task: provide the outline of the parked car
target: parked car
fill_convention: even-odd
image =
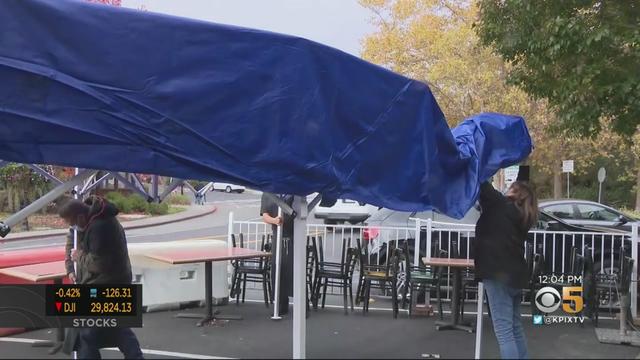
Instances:
[[[325,224],[335,224],[341,222],[348,222],[352,224],[357,224],[364,221],[377,209],[375,206],[362,203],[347,199],[338,199],[334,205],[330,207],[325,207],[318,205],[315,209],[315,217],[318,219],[323,219]]]
[[[539,208],[545,212],[563,220],[568,223],[575,225],[607,228],[627,231],[631,231],[631,223],[640,221],[621,212],[611,207],[596,202],[581,200],[566,199],[564,200],[547,200],[539,202]]]
[[[212,187],[212,191],[223,191],[227,193],[235,192],[242,193],[247,189],[243,186],[237,185],[229,183],[222,183],[214,182]]]

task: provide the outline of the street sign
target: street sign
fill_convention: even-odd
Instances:
[[[504,169],[504,182],[505,190],[509,188],[516,180],[518,175],[519,170],[519,166],[515,165],[516,166],[512,166],[505,168]]]
[[[517,179],[519,168],[518,164],[514,166],[511,166],[504,169],[505,182],[506,181],[514,182]]]
[[[598,202],[601,203],[602,188],[602,184],[604,181],[606,177],[606,171],[604,167],[601,167],[598,172],[599,189],[598,194]]]
[[[515,165],[516,166],[511,166],[503,169],[504,181],[503,183],[504,187],[502,190],[505,191],[516,181],[518,174],[519,170],[519,166]]]
[[[572,160],[563,160],[562,165],[562,169],[563,173],[567,173],[567,198],[570,198],[570,193],[569,186],[570,182],[569,177],[570,179],[570,175],[574,170],[574,161]]]
[[[598,180],[600,183],[604,182],[604,181],[606,177],[606,171],[604,167],[601,167],[598,172]]]
[[[572,160],[563,160],[562,164],[562,168],[564,173],[570,173],[574,172],[574,161]]]

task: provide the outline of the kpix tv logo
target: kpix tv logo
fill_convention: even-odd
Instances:
[[[562,297],[559,291],[554,287],[549,286],[539,289],[534,298],[535,307],[547,315],[533,315],[533,325],[564,323],[583,323],[585,319],[581,316],[574,316],[580,314],[584,307],[584,301],[582,295],[584,289],[580,286],[562,286]],[[566,315],[560,316],[548,315],[558,310],[561,306]]]

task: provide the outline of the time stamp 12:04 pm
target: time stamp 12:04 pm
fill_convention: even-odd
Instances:
[[[538,276],[537,280],[542,287],[534,294],[531,300],[533,304],[539,313],[532,315],[534,325],[569,323],[583,323],[584,321],[582,314],[584,307],[583,288],[582,283],[583,279],[582,275],[556,274],[545,274]],[[562,306],[562,315],[552,314],[557,311]]]

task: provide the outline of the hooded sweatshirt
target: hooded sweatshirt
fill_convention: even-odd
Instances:
[[[104,199],[99,197],[92,197],[88,219],[88,224],[84,230],[78,232],[78,247],[81,251],[78,261],[77,283],[82,284],[130,284],[132,280],[132,274],[125,233],[123,228],[116,217],[119,211],[115,206]]]

